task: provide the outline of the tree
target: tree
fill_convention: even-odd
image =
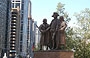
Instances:
[[[64,16],[65,19],[67,23],[71,20],[71,17],[70,19],[68,15],[70,15],[66,12],[65,11],[65,7],[64,9],[65,4],[63,4],[60,2],[59,2],[56,9],[57,9],[57,11],[60,16]]]
[[[89,47],[90,43],[90,40],[87,44],[87,42],[90,38],[89,34],[90,36],[90,9],[86,8],[86,9],[82,11],[79,13],[75,13],[74,15],[76,18],[78,22],[77,23],[78,27],[75,28],[75,33],[77,33],[77,37],[80,37],[77,39],[81,40],[77,43],[79,43],[78,47],[74,50],[76,50],[75,55],[76,58],[81,58],[79,57],[84,58],[89,58],[90,52],[90,45]]]

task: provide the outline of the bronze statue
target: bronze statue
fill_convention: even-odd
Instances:
[[[40,50],[44,50],[42,48],[42,46],[47,46],[47,51],[49,46],[50,49],[60,50],[61,48],[66,46],[65,33],[65,29],[67,26],[67,25],[64,20],[64,17],[62,16],[61,15],[58,20],[58,16],[59,16],[57,12],[54,12],[52,16],[54,18],[51,22],[49,26],[49,24],[47,24],[47,19],[43,19],[43,24],[40,25],[39,29],[41,33],[40,44]]]
[[[63,47],[63,50],[66,45],[65,34],[65,29],[67,26],[66,22],[64,21],[64,17],[62,16],[59,17],[58,30],[56,40],[56,49],[62,49]]]
[[[59,16],[58,13],[54,12],[52,16],[54,19],[51,21],[50,26],[51,37],[52,41],[52,46],[51,44],[52,48],[50,49],[56,49],[56,43],[57,41],[56,40],[58,28],[58,23],[59,21],[57,17]]]
[[[40,32],[41,32],[40,45],[40,50],[44,50],[42,48],[42,46],[47,46],[47,50],[48,49],[49,41],[49,31],[50,27],[49,29],[49,24],[47,24],[47,19],[43,19],[43,25],[42,23],[39,27]]]
[[[65,42],[66,44],[65,37],[65,29],[67,25],[64,20],[64,17],[62,16],[59,17],[59,20],[57,17],[59,16],[58,13],[54,12],[52,16],[53,17],[55,18],[51,21],[50,28],[51,36],[52,42],[51,40],[52,44],[51,47],[52,45],[52,49],[59,50],[57,49],[61,49],[62,46],[65,47]]]

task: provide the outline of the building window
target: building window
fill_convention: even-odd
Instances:
[[[23,11],[24,7],[24,4],[22,2],[22,6],[21,8]]]
[[[11,7],[14,8],[14,3],[12,3]]]
[[[20,38],[20,42],[21,40],[22,42],[23,34],[21,34]]]
[[[20,3],[16,3],[15,7],[16,9],[18,5],[20,9]]]
[[[23,24],[21,24],[21,32],[23,29]]]
[[[22,45],[20,45],[20,52],[22,52]]]
[[[24,3],[24,0],[22,0],[22,3]]]
[[[15,2],[19,2],[21,1],[17,1]]]

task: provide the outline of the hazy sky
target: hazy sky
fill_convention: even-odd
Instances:
[[[76,19],[73,19],[73,15],[76,11],[77,13],[80,12],[82,10],[84,10],[86,8],[90,8],[90,0],[31,0],[32,4],[32,18],[33,18],[35,22],[36,20],[38,25],[40,25],[42,22],[43,18],[47,18],[49,20],[47,20],[49,24],[53,18],[51,17],[54,11],[55,13],[57,6],[57,5],[60,1],[61,3],[64,4],[65,4],[65,12],[66,10],[69,14],[69,15],[71,18],[72,20],[70,21],[72,22]],[[72,24],[73,23],[71,23],[71,24]]]

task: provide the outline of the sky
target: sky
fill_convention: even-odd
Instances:
[[[53,19],[52,15],[54,11],[55,13],[57,10],[56,11],[57,5],[60,1],[62,4],[65,4],[64,8],[65,6],[65,11],[68,12],[69,16],[71,19],[70,24],[68,25],[72,25],[75,21],[73,14],[76,12],[77,13],[78,13],[86,8],[89,8],[90,10],[90,0],[31,0],[32,4],[32,19],[33,17],[34,21],[38,21],[37,22],[38,27],[41,23],[42,25],[42,21],[45,17],[47,19],[47,23],[50,24],[52,19]]]

